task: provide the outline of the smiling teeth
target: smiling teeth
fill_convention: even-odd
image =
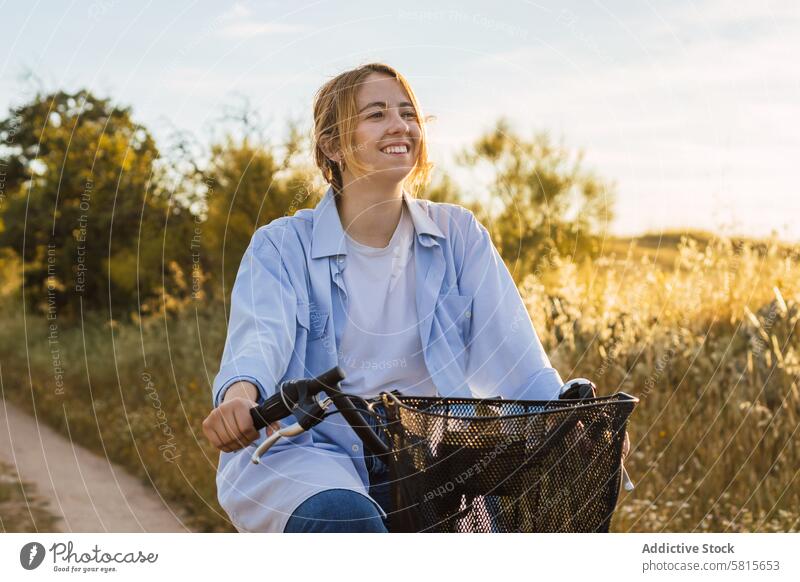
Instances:
[[[407,153],[408,150],[406,146],[391,146],[381,150],[385,153]]]

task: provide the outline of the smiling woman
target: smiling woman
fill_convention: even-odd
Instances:
[[[563,383],[544,352],[511,276],[485,229],[469,211],[459,206],[417,199],[416,194],[427,184],[430,172],[423,116],[416,98],[405,78],[386,64],[368,64],[330,79],[318,92],[314,104],[316,162],[330,187],[316,208],[277,219],[256,232],[242,260],[232,294],[230,322],[220,371],[214,381],[214,409],[204,423],[204,433],[222,452],[217,479],[219,500],[239,531],[334,532],[385,532],[390,507],[387,466],[364,452],[362,443],[347,422],[324,421],[303,434],[279,441],[253,466],[249,444],[261,444],[276,427],[257,433],[249,409],[275,392],[278,382],[317,375],[337,365],[346,372],[340,389],[363,400],[394,389],[405,395],[551,400],[559,395]]]
[[[351,178],[358,176],[397,182],[398,172],[406,171],[399,180],[415,196],[428,182],[432,165],[428,160],[424,118],[419,103],[408,81],[395,69],[385,64],[373,63],[341,74],[324,84],[317,93],[314,105],[315,139],[315,162],[338,196],[346,184],[345,173]],[[389,165],[378,153],[391,155],[403,147],[407,148],[405,154]],[[382,150],[390,146],[400,146],[391,153]]]

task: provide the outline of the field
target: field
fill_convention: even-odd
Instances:
[[[638,487],[621,497],[613,528],[617,531],[796,531],[800,530],[800,449],[797,445],[800,422],[800,344],[796,330],[800,312],[800,259],[795,250],[773,242],[747,242],[709,236],[609,240],[599,259],[579,263],[557,258],[553,267],[525,277],[519,289],[553,363],[565,379],[578,376],[593,378],[604,394],[622,390],[642,399],[631,419],[632,454],[626,465]],[[217,368],[225,335],[225,314],[222,302],[187,303],[178,314],[152,317],[136,324],[108,324],[91,314],[81,324],[62,326],[39,316],[25,316],[9,297],[3,307],[0,355],[5,396],[37,412],[63,433],[122,464],[153,483],[166,498],[191,509],[195,528],[207,531],[232,531],[217,502],[214,481],[217,455],[206,442],[199,427],[211,404],[210,385]]]

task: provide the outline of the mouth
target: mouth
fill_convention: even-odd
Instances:
[[[380,149],[380,151],[386,155],[395,156],[400,156],[407,155],[410,151],[410,147],[406,144],[391,144]]]

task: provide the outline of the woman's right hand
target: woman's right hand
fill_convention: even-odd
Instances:
[[[215,447],[224,452],[233,452],[244,448],[258,438],[259,432],[255,429],[250,411],[256,404],[258,392],[256,386],[246,381],[240,381],[228,388],[222,403],[212,411],[203,422],[202,426],[204,434]],[[275,423],[267,427],[267,436],[279,429],[279,425]]]

